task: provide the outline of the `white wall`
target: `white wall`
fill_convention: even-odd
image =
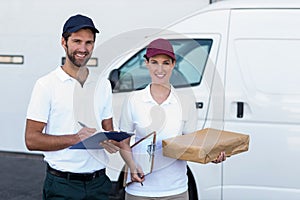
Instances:
[[[102,43],[119,34],[137,29],[152,28],[161,28],[184,16],[193,12],[209,3],[209,0],[189,0],[185,1],[179,0],[125,0],[127,1],[119,0],[87,0],[83,1],[65,0],[53,0],[49,1],[41,0],[9,0],[0,2],[0,34],[1,38],[0,45],[0,55],[24,55],[24,65],[10,65],[0,64],[0,89],[1,93],[0,126],[0,151],[27,152],[24,142],[24,133],[25,117],[28,103],[33,85],[37,78],[53,69],[61,64],[61,58],[65,54],[60,44],[61,32],[63,24],[68,17],[77,13],[85,14],[93,18],[96,25],[101,32],[97,39],[97,44]]]

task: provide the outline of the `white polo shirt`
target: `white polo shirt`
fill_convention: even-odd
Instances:
[[[87,80],[82,88],[78,82],[63,71],[60,66],[53,71],[39,79],[35,84],[27,112],[27,119],[38,121],[46,123],[45,134],[56,135],[65,135],[77,133],[81,128],[76,121],[81,121],[91,127],[96,128],[101,127],[101,121],[112,117],[112,96],[111,87],[109,81],[105,79],[98,81],[97,75],[92,75],[90,70]],[[78,150],[66,148],[62,150],[44,152],[44,160],[53,168],[62,171],[68,171],[76,173],[89,173],[106,167],[107,160],[107,156],[103,150]]]
[[[186,174],[187,170],[186,161],[178,160],[162,156],[162,140],[168,138],[180,135],[194,132],[196,130],[197,116],[196,112],[195,101],[192,96],[186,96],[177,94],[174,88],[171,88],[171,92],[167,100],[160,105],[155,102],[152,97],[150,91],[150,84],[145,89],[133,92],[129,95],[123,106],[120,122],[120,130],[131,132],[136,131],[136,141],[140,140],[140,139],[153,131],[156,131],[157,135],[156,151],[155,151],[153,172],[146,176],[142,187],[140,183],[134,183],[127,186],[126,191],[130,194],[139,196],[158,197],[174,195],[187,191],[188,187],[187,183],[188,179]]]

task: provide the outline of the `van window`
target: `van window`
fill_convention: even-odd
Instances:
[[[0,64],[24,64],[24,56],[20,55],[0,55]]]
[[[177,61],[170,80],[172,85],[176,88],[195,86],[200,84],[206,63],[208,59],[209,54],[212,44],[212,39],[173,39],[168,41],[170,41],[174,49],[176,56]],[[144,57],[146,50],[145,48],[136,54],[123,65],[118,69],[119,73],[119,82],[117,88],[113,88],[113,92],[120,92],[136,90],[145,88],[151,81],[149,74],[144,62]]]

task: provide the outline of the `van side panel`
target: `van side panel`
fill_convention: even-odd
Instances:
[[[202,84],[206,84],[209,91],[209,93],[205,93],[200,87],[192,87],[195,95],[197,97],[197,101],[201,101],[201,96],[209,94],[209,104],[204,104],[205,109],[200,109],[198,110],[200,117],[207,108],[208,112],[206,119],[205,124],[198,127],[200,129],[213,126],[222,129],[223,127],[223,108],[224,104],[223,100],[224,92],[224,82],[225,66],[227,46],[227,37],[229,18],[229,10],[215,10],[213,11],[207,11],[201,12],[196,15],[186,19],[175,25],[169,30],[180,33],[188,37],[197,38],[207,37],[213,39],[217,34],[219,39],[213,41],[213,48],[211,51],[210,58],[205,69],[205,73],[211,73],[213,78],[213,83],[204,77]],[[217,165],[212,163],[204,164],[189,162],[188,164],[194,177],[197,186],[198,198],[202,200],[215,200],[222,199],[222,164]]]
[[[228,49],[228,57],[226,68],[224,129],[244,133],[250,135],[250,146],[248,152],[229,158],[224,164],[223,200],[246,199],[296,199],[300,199],[300,184],[299,180],[300,174],[298,157],[300,152],[300,90],[299,67],[300,59],[299,55],[300,43],[300,9],[237,9],[232,11],[231,16]],[[243,109],[243,113],[238,113],[238,103]]]

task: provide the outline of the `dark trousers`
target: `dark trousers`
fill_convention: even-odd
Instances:
[[[69,180],[65,178],[58,177],[47,172],[44,184],[43,195],[43,200],[107,200],[109,199],[108,195],[110,191],[112,186],[111,182],[107,176],[103,174],[96,178],[90,181],[73,180]]]

